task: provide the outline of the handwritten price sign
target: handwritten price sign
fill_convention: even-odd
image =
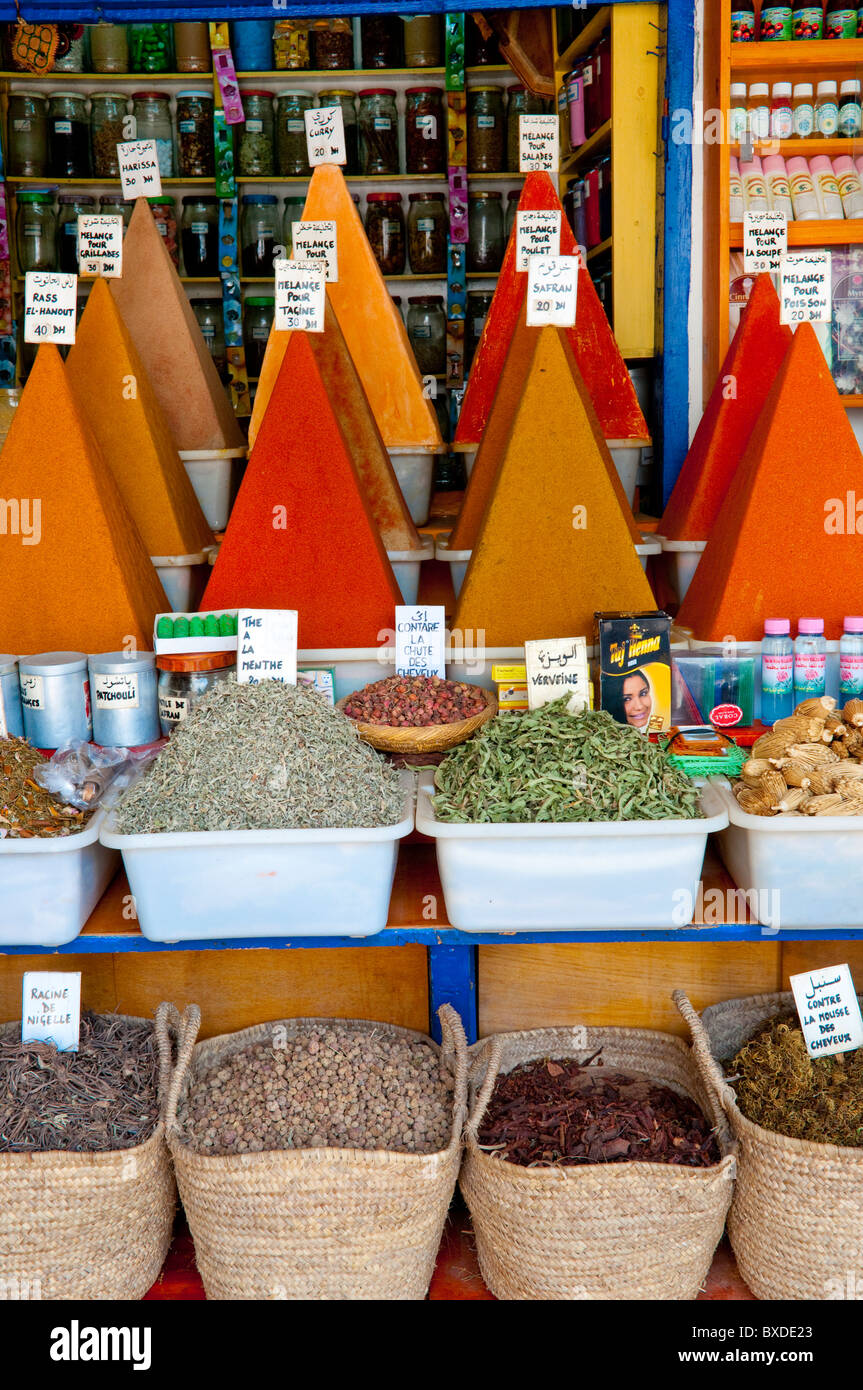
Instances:
[[[148,197],[161,196],[161,179],[158,162],[156,140],[137,140],[117,143],[118,161],[123,197],[127,202],[141,196]]]
[[[848,963],[790,976],[790,982],[809,1055],[815,1057],[855,1050],[863,1044],[863,1022],[851,972]]]
[[[312,167],[327,164],[346,165],[346,154],[343,113],[340,106],[325,106],[306,111],[304,115],[309,163]]]
[[[551,325],[571,328],[575,322],[579,258],[575,256],[534,256],[529,258],[528,279],[527,326]]]
[[[276,260],[274,264],[276,299],[274,325],[278,331],[302,330],[312,332],[324,332],[325,296],[325,281],[326,271],[321,262]]]
[[[78,277],[73,274],[64,274],[36,271],[25,274],[25,343],[49,343],[74,344],[75,340]]]

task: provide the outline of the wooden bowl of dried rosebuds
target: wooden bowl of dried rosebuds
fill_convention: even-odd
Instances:
[[[370,684],[339,701],[336,707],[354,722],[361,738],[380,751],[402,754],[442,752],[464,742],[497,712],[497,699],[493,693],[480,687],[435,676],[390,676]]]

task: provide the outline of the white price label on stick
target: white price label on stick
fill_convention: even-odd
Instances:
[[[406,605],[395,607],[396,659],[396,673],[400,675],[421,675],[445,677],[445,610],[443,606],[430,606]]]
[[[342,107],[336,106],[320,106],[304,112],[306,132],[308,160],[312,167],[327,164],[345,165],[347,161]]]
[[[75,344],[78,277],[73,274],[33,271],[25,274],[25,313],[24,342],[37,344],[48,343]]]
[[[294,610],[239,609],[238,617],[237,683],[257,684],[266,679],[272,679],[284,684],[297,684],[297,670],[298,612]]]
[[[528,273],[527,326],[553,325],[571,328],[575,322],[579,258],[575,256],[529,257]]]
[[[280,331],[295,331],[323,332],[325,308],[325,269],[319,261],[299,261],[278,259],[274,263],[275,287],[275,308],[274,327]]]
[[[831,266],[831,252],[826,250],[786,253],[780,259],[780,298],[781,304],[780,323],[794,326],[801,322],[830,322],[832,317]]]
[[[79,1042],[81,1001],[81,972],[51,972],[39,971],[23,973],[21,1042],[51,1042],[61,1051],[78,1051]]]
[[[780,269],[782,256],[787,252],[787,219],[784,211],[768,211],[759,212],[745,211],[743,217],[743,268],[745,273],[775,272]]]
[[[77,225],[79,274],[83,277],[96,277],[117,278],[122,276],[123,220],[122,216],[84,214],[79,216]]]
[[[293,253],[297,260],[319,262],[325,267],[327,283],[338,283],[337,224],[333,219],[325,221],[298,221],[292,223],[292,237]]]
[[[568,693],[571,697],[567,709],[571,714],[587,709],[589,701],[589,676],[586,639],[580,636],[568,639],[529,640],[524,643],[529,709],[534,710]]]
[[[118,159],[123,199],[127,201],[132,200],[140,196],[147,197],[161,196],[161,178],[159,168],[156,140],[136,140],[117,143]]]
[[[519,272],[528,271],[530,256],[557,256],[560,252],[561,220],[562,216],[561,210],[550,210],[518,210],[516,216],[517,238],[516,267]]]
[[[863,1021],[849,965],[842,964],[793,975],[789,978],[809,1055],[815,1057],[851,1051],[863,1045]]]
[[[557,172],[559,167],[560,129],[558,116],[554,114],[519,114],[519,171],[525,173],[538,171]]]

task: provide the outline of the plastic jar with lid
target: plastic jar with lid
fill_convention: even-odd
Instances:
[[[266,90],[247,90],[242,93],[245,121],[240,128],[238,155],[239,174],[244,177],[260,177],[273,175],[275,171],[274,142],[274,93]]]
[[[151,139],[156,142],[157,156],[160,175],[164,178],[174,176],[174,136],[169,97],[168,93],[143,91],[132,94],[136,131],[135,138],[140,140]]]
[[[180,233],[183,265],[185,276],[193,278],[217,278],[219,273],[219,200],[215,196],[190,195],[183,198],[183,208]]]
[[[487,315],[490,308],[493,295],[493,291],[483,290],[468,291],[467,298],[465,332],[465,371],[469,369],[480,340]]]
[[[826,80],[817,83],[815,111],[815,128],[813,132],[814,137],[832,138],[836,136],[838,131],[838,89],[836,80]]]
[[[424,68],[441,66],[443,59],[443,32],[441,15],[432,13],[405,16],[403,24],[404,59],[406,68]]]
[[[819,201],[807,160],[802,156],[793,156],[787,160],[786,166],[795,221],[817,220],[821,217]]]
[[[861,84],[860,79],[848,79],[841,82],[840,89],[838,121],[838,133],[841,137],[854,139],[859,138],[863,124],[861,120]]]
[[[156,656],[156,666],[159,671],[158,686],[158,708],[162,735],[170,735],[174,728],[189,716],[203,697],[218,684],[227,680],[236,673],[236,652],[218,652],[214,653],[194,653]]]
[[[191,305],[205,342],[221,380],[227,385],[229,374],[224,329],[223,307],[221,299],[207,299],[190,300]]]
[[[395,90],[387,89],[362,89],[359,94],[359,131],[361,172],[365,175],[393,175],[399,173],[398,124]]]
[[[126,139],[124,125],[129,101],[124,93],[96,92],[92,95],[90,119],[93,171],[94,177],[119,178],[119,165],[116,145]]]
[[[410,269],[412,274],[447,275],[448,216],[442,195],[437,193],[417,192],[409,194],[409,205],[407,235]]]
[[[310,64],[309,21],[302,19],[281,20],[274,23],[274,54],[275,70],[307,70]]]
[[[407,88],[406,95],[405,133],[406,161],[406,172],[412,174],[444,173],[446,162],[446,125],[443,106],[443,90],[437,86]]]
[[[93,741],[100,746],[134,748],[154,743],[161,735],[158,709],[156,661],[155,653],[139,651],[133,654],[122,651],[113,651],[88,656],[92,711]]]
[[[56,223],[53,194],[41,191],[21,190],[17,194],[16,233],[18,263],[22,274],[36,270],[55,271],[57,266]]]
[[[273,23],[268,20],[233,21],[230,25],[231,48],[236,72],[269,72],[273,70]]]
[[[342,169],[346,175],[356,175],[360,174],[358,131],[356,105],[354,93],[346,89],[328,89],[318,92],[318,105],[323,106],[339,106],[342,111],[345,139],[346,162]]]
[[[472,173],[501,172],[505,166],[505,124],[502,88],[494,86],[484,86],[468,89],[468,149],[467,153],[468,171]]]
[[[311,171],[308,161],[304,116],[304,112],[314,107],[314,98],[309,92],[296,90],[283,92],[278,95],[276,113],[276,145],[278,172],[283,177],[309,176]]]
[[[49,164],[52,177],[81,178],[90,177],[90,133],[87,109],[87,98],[81,94],[54,92],[49,95]]]
[[[502,262],[505,246],[502,201],[501,192],[476,192],[469,194],[469,234],[467,262],[469,272],[495,272],[499,270]]]
[[[133,23],[128,26],[129,42],[131,58],[131,71],[137,73],[158,73],[174,71],[173,37],[173,23]]]
[[[9,94],[7,162],[10,176],[43,177],[48,169],[48,100],[37,93],[22,92]]]
[[[407,331],[420,373],[424,375],[443,375],[446,371],[446,316],[442,296],[433,295],[409,296],[407,318]]]
[[[350,70],[354,68],[353,22],[350,16],[343,17],[321,18],[312,21],[310,33],[311,45],[311,64],[314,69],[320,71]]]
[[[57,267],[60,272],[78,274],[78,229],[77,224],[78,216],[96,212],[96,202],[94,197],[77,193],[65,193],[58,196],[57,239]]]
[[[101,215],[122,216],[124,227],[124,235],[130,221],[133,209],[133,203],[124,199],[121,193],[102,194],[99,199],[99,211]],[[173,199],[169,200],[173,203]]]
[[[56,651],[19,658],[19,681],[25,736],[32,745],[42,750],[54,750],[68,740],[89,741],[92,731],[90,712],[90,694],[86,654],[74,651]]]
[[[208,73],[212,71],[212,59],[209,38],[209,23],[175,22],[173,26],[174,34],[174,45],[176,57],[176,71],[183,73]]]
[[[175,268],[179,270],[179,252],[175,204],[174,196],[162,195],[147,199],[156,225]]]
[[[365,228],[367,236],[381,271],[385,275],[400,275],[405,272],[406,256],[406,237],[401,195],[394,191],[368,194],[365,222]]]
[[[70,73],[82,73],[88,70],[88,55],[87,30],[83,24],[62,23],[57,26],[59,33],[59,43],[52,71]]]
[[[214,172],[214,143],[213,124],[214,100],[212,92],[200,89],[177,92],[177,103],[178,170],[180,177],[212,177]]]
[[[367,69],[399,68],[403,65],[403,45],[402,22],[398,14],[364,14],[361,19],[361,40],[362,68]]]
[[[274,316],[275,300],[274,296],[250,296],[244,301],[243,328],[247,371],[250,377],[259,377]]]
[[[531,92],[522,84],[512,84],[507,88],[508,96],[507,119],[507,168],[518,173],[520,148],[519,129],[519,118],[521,114],[542,114],[545,109],[543,98]]]
[[[305,204],[305,196],[289,196],[284,198],[282,234],[282,242],[286,248],[287,258],[291,257],[293,244],[293,223],[301,220]]]
[[[100,22],[90,27],[90,51],[92,67],[95,73],[129,73],[129,49],[126,25]]]
[[[273,277],[273,250],[280,238],[280,223],[276,196],[265,194],[249,194],[242,197],[242,211],[240,233],[242,273],[244,277],[264,278]]]

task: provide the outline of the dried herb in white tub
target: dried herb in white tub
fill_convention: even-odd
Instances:
[[[116,808],[116,825],[122,834],[286,828],[306,829],[376,827],[396,824],[401,818],[403,799],[398,772],[360,739],[352,723],[312,690],[267,680],[257,685],[241,685],[232,680],[215,687],[174,731],[166,748]]]

